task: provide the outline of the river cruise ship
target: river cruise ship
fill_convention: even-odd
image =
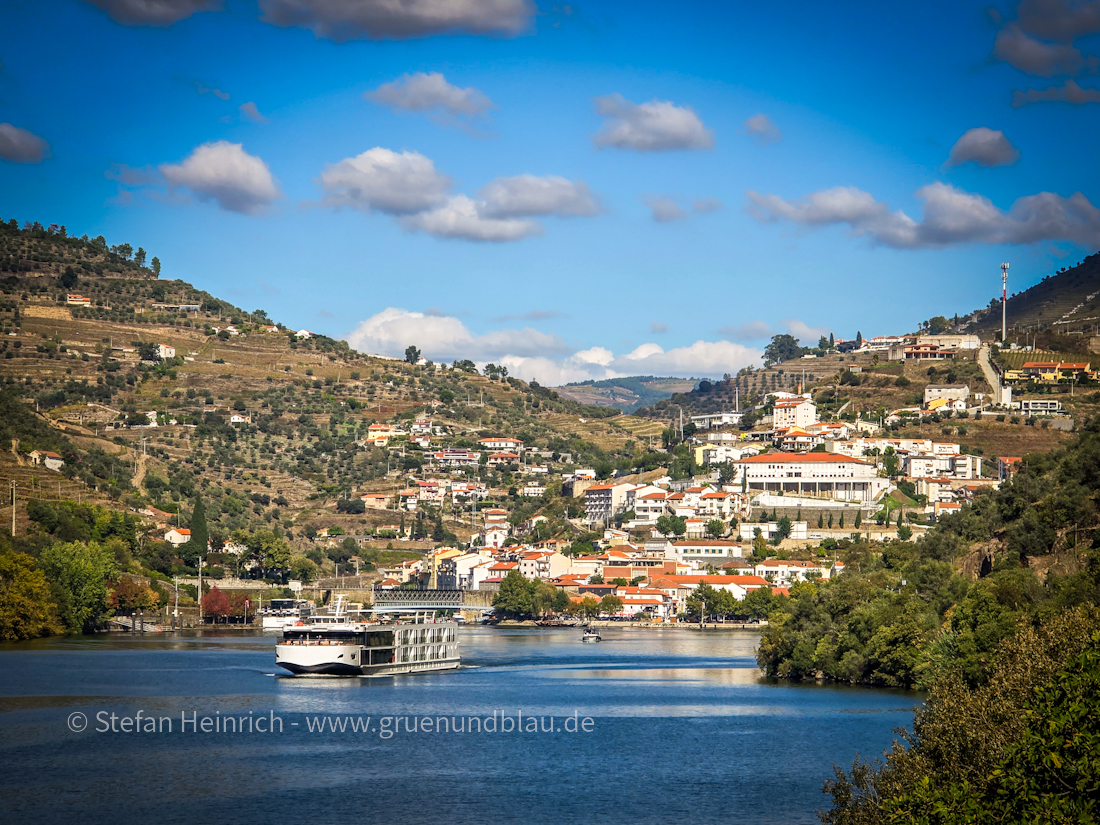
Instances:
[[[266,607],[261,607],[257,612],[257,617],[263,629],[281,629],[308,620],[311,605],[308,601],[296,599],[272,599]]]
[[[395,615],[386,619],[356,620],[348,616],[344,599],[339,597],[333,613],[311,615],[308,621],[286,627],[276,647],[276,664],[296,675],[382,676],[452,669],[459,667],[460,655],[456,621],[432,618],[434,611],[421,611]]]

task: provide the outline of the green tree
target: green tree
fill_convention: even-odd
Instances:
[[[500,589],[493,599],[493,608],[508,617],[513,618],[531,616],[534,611],[531,589],[528,580],[516,570],[511,570],[501,582]]]
[[[59,285],[67,290],[75,289],[78,285],[79,279],[74,269],[70,266],[66,266],[65,270],[59,280]]]
[[[184,558],[190,556],[199,559],[204,559],[209,548],[209,530],[206,518],[204,505],[201,494],[196,494],[193,503],[193,509],[190,521],[190,538],[181,549]]]
[[[406,362],[410,364],[416,364],[421,356],[421,352],[415,345],[411,345],[406,348],[404,356]]]
[[[798,339],[789,334],[779,334],[774,336],[771,341],[765,348],[764,354],[765,358],[765,366],[770,366],[800,357],[802,353]]]
[[[75,634],[92,631],[105,620],[108,614],[108,580],[113,579],[116,573],[115,556],[111,549],[94,541],[53,544],[44,550],[39,558],[39,566],[50,583],[53,597],[58,606],[60,618],[67,632]]]
[[[9,641],[23,640],[57,633],[61,630],[55,617],[56,607],[51,596],[50,587],[42,571],[38,569],[32,557],[24,553],[0,551],[0,640]]]
[[[607,594],[599,601],[599,614],[613,616],[619,614],[623,607],[623,600],[619,597],[612,594]]]
[[[713,519],[707,522],[706,529],[707,533],[715,539],[720,539],[725,534],[726,526],[721,520]]]
[[[315,581],[317,577],[318,571],[317,565],[311,560],[303,556],[293,557],[290,564],[290,571],[289,575],[293,579],[308,583]]]
[[[154,256],[151,261],[151,268],[153,272],[155,277],[159,278],[161,270],[161,263],[158,257]]]
[[[147,253],[143,248],[139,247],[134,255],[133,261],[140,267],[144,267]]]
[[[933,335],[939,335],[945,332],[950,324],[944,316],[936,316],[929,319],[926,323],[926,327],[928,332]]]

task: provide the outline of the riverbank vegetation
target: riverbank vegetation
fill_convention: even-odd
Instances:
[[[1100,423],[1093,420],[1068,444],[1050,454],[1027,455],[1015,477],[997,490],[985,492],[958,513],[944,517],[919,541],[853,542],[842,552],[847,570],[833,580],[795,584],[773,609],[757,653],[760,667],[771,676],[820,679],[926,690],[928,699],[912,726],[881,762],[860,761],[825,784],[834,804],[821,820],[838,825],[894,825],[898,823],[1095,822],[1100,814],[1100,557]]]
[[[1027,456],[1016,476],[999,489],[985,492],[959,513],[942,517],[933,530],[916,542],[854,543],[845,549],[846,573],[830,581],[794,584],[788,599],[779,601],[760,644],[758,662],[768,675],[792,678],[819,678],[856,683],[927,689],[946,674],[954,674],[973,687],[987,680],[1001,642],[1015,634],[1021,623],[1036,623],[1079,605],[1100,603],[1100,512],[1100,422],[1092,422],[1065,447],[1052,453]]]

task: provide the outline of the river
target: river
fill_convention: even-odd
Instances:
[[[495,823],[812,823],[828,799],[821,789],[835,762],[847,767],[855,754],[878,755],[890,745],[895,727],[909,724],[920,698],[909,692],[765,681],[755,668],[752,633],[608,629],[601,644],[581,645],[577,629],[462,628],[463,666],[459,671],[379,679],[295,678],[275,673],[273,635],[206,632],[172,636],[115,634],[0,645],[0,819],[6,822],[157,823],[446,823],[456,825]]]

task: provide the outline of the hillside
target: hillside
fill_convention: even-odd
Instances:
[[[1096,253],[1070,267],[1064,267],[1023,292],[1010,293],[1007,309],[1007,321],[1010,341],[1018,340],[1021,346],[1031,342],[1025,339],[1028,333],[1043,332],[1064,334],[1084,332],[1092,333],[1100,322],[1100,253]],[[990,338],[999,338],[1001,323],[1000,301],[996,300],[989,306],[976,311],[967,331],[976,332]],[[997,284],[995,274],[990,277],[990,292]]]
[[[630,413],[668,398],[674,394],[688,392],[696,385],[698,379],[665,378],[650,376],[632,376],[598,381],[593,380],[568,384],[554,388],[561,396],[572,399],[584,404],[615,407],[626,413]]]
[[[134,262],[130,247],[113,252],[41,227],[22,229],[10,221],[0,228],[10,272],[0,281],[0,380],[10,410],[0,457],[0,489],[17,482],[17,519],[25,527],[27,498],[92,498],[117,509],[156,508],[186,526],[194,496],[201,491],[212,536],[223,539],[235,530],[273,529],[304,549],[308,533],[328,527],[363,536],[403,519],[394,511],[337,512],[338,502],[366,492],[396,493],[428,462],[430,450],[476,448],[478,438],[501,435],[520,438],[552,475],[578,465],[629,469],[645,450],[614,408],[586,406],[532,382],[479,374],[472,363],[419,365],[354,352],[344,342],[321,336],[300,338],[259,311],[249,313],[181,281],[162,280]],[[428,451],[401,437],[382,448],[367,441],[369,425],[380,422],[406,425],[419,415],[429,417],[436,429]],[[472,470],[499,497],[512,498],[526,476],[514,465]],[[29,467],[28,453],[48,448],[67,456],[62,474]],[[468,516],[445,505],[442,515],[447,531],[469,536]],[[513,500],[508,507],[530,518],[536,506]],[[68,305],[69,293],[84,295],[87,306]]]

